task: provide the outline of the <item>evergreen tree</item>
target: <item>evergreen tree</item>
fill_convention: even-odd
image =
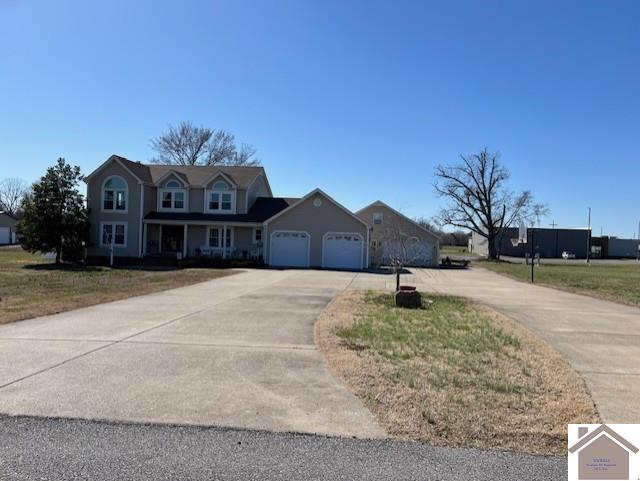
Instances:
[[[22,247],[31,252],[55,252],[56,256],[55,263],[59,264],[62,260],[69,262],[76,262],[82,260],[84,253],[84,243],[87,238],[88,226],[88,218],[83,197],[77,189],[78,183],[84,179],[79,167],[67,164],[64,158],[59,158],[54,166],[50,167],[40,181],[33,184],[31,192],[23,201],[23,218],[18,226],[18,230]]]

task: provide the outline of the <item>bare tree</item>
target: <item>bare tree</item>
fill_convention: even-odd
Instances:
[[[377,264],[390,266],[396,277],[396,292],[400,287],[400,275],[404,272],[404,268],[419,260],[427,258],[433,254],[428,247],[421,243],[418,238],[396,226],[392,224],[386,226],[379,240],[373,253],[373,258]]]
[[[234,135],[224,130],[213,130],[208,128],[195,126],[189,122],[182,122],[177,127],[169,126],[168,131],[157,137],[150,140],[150,146],[157,154],[151,161],[158,164],[181,165],[241,165],[245,166],[258,165],[259,161],[255,156],[256,150],[248,144],[242,144],[238,150]]]
[[[22,202],[24,198],[30,190],[28,184],[23,179],[17,178],[7,178],[0,181],[0,209],[13,217],[17,217],[19,215]]]
[[[441,209],[439,216],[442,223],[463,229],[467,229],[487,239],[489,259],[495,260],[499,257],[498,242],[504,230],[518,222],[531,222],[535,217],[534,207],[536,206],[541,216],[549,210],[543,204],[533,204],[533,197],[530,191],[514,192],[508,189],[507,183],[510,177],[508,170],[501,164],[498,153],[490,153],[486,147],[480,153],[469,156],[461,156],[461,163],[450,166],[437,165],[435,173],[437,180],[434,187],[438,195],[448,201],[446,206]]]

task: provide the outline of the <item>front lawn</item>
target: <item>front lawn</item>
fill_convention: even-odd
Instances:
[[[396,308],[391,293],[347,291],[332,302],[321,316],[316,327],[317,342],[331,369],[345,381],[370,409],[388,434],[396,438],[447,445],[559,454],[566,451],[566,424],[571,423],[593,423],[599,421],[594,406],[582,380],[551,348],[522,326],[488,309],[474,305],[462,298],[440,295],[429,295],[433,303],[417,310]]]
[[[153,270],[100,267],[90,267],[56,266],[50,261],[45,260],[39,255],[34,255],[15,247],[2,247],[0,251],[0,324],[43,315],[50,314],[100,303],[173,288],[217,278],[234,272],[210,269]]]
[[[536,265],[534,274],[536,283],[573,292],[632,305],[640,306],[640,264],[633,261],[622,264],[599,264],[596,260],[589,265],[585,263],[546,264],[544,258],[540,267]],[[529,282],[531,278],[531,267],[522,263],[481,261],[476,263],[477,266],[524,281]]]

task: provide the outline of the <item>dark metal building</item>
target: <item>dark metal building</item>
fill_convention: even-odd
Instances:
[[[511,239],[518,239],[519,228],[506,228],[497,240],[496,245],[498,251],[501,256],[522,257],[531,253],[531,239],[533,238],[535,245],[535,252],[542,258],[561,258],[564,251],[571,252],[577,258],[585,258],[590,247],[591,230],[587,229],[547,228],[528,228],[527,233],[528,243],[514,246]],[[472,239],[472,252],[483,255],[488,255],[487,240],[483,237],[473,232]]]

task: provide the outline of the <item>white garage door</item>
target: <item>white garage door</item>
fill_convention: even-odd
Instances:
[[[405,265],[410,266],[430,266],[434,265],[434,245],[427,242],[412,241],[411,239],[403,244],[392,242],[384,245],[383,252],[383,263],[388,264],[392,259],[397,258],[403,259]]]
[[[282,231],[275,231],[271,237],[271,248],[270,265],[282,267],[309,267],[309,244],[310,238],[308,234],[304,232]]]
[[[0,227],[0,244],[10,244],[10,229],[7,227]]]
[[[326,234],[323,241],[323,250],[324,254],[323,265],[324,268],[344,269],[362,269],[363,245],[363,240],[361,235],[354,233]]]

